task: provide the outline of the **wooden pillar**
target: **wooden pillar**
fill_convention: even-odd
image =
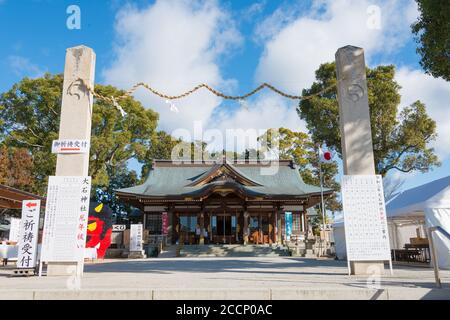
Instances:
[[[168,227],[167,233],[168,240],[167,238],[168,243],[173,244],[174,242],[174,221],[173,210],[169,203],[168,208],[167,214],[168,216]]]
[[[199,222],[199,226],[201,231],[199,242],[199,244],[203,245],[205,244],[204,233],[205,223],[204,225],[205,219],[205,213],[203,209],[202,210],[200,214]]]
[[[76,47],[68,48],[66,52],[61,111],[59,134],[59,139],[77,139],[90,141],[91,131],[91,121],[93,102],[93,97],[91,93],[87,91],[80,79],[94,88],[95,62],[96,56],[93,50],[85,46],[78,46]],[[88,176],[89,160],[89,152],[85,153],[73,154],[57,154],[56,176]],[[47,276],[75,275],[77,271],[83,266],[83,262],[48,262]]]
[[[174,244],[178,241],[180,243],[181,243],[180,241],[184,239],[180,239],[180,234],[181,228],[180,223],[179,214],[174,211],[172,211],[173,221],[173,226],[172,237],[172,241]]]
[[[245,212],[241,211],[239,213],[238,223],[239,229],[238,233],[239,243],[243,243],[244,241],[244,213]]]
[[[269,225],[270,223],[269,230],[269,243],[271,244],[275,242],[276,242],[275,237],[276,237],[275,234],[276,217],[275,212],[271,212],[270,214],[269,212]]]
[[[282,244],[282,229],[283,227],[281,217],[282,219],[282,213],[283,211],[280,206],[279,208],[278,206],[277,211],[277,223],[278,227],[277,232],[277,242],[280,244]]]
[[[274,224],[275,228],[274,229],[274,241],[275,243],[279,243],[278,238],[278,231],[279,227],[278,220],[278,215],[279,215],[278,211],[274,206]]]
[[[248,221],[249,215],[246,209],[244,212],[243,218],[244,216],[244,227],[243,232],[244,244],[248,244],[249,240],[249,232]]]
[[[207,239],[204,239],[204,242],[207,244],[209,244],[211,240],[211,236],[210,219],[210,214],[208,212],[204,211],[204,228],[207,232]]]
[[[305,239],[308,239],[309,233],[309,224],[307,212],[305,209]]]

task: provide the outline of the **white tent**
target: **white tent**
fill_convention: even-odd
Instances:
[[[412,189],[407,190],[401,193],[386,205],[388,220],[402,225],[402,222],[419,225],[424,223],[423,234],[430,227],[439,226],[448,233],[450,232],[450,176],[430,182]],[[439,268],[450,269],[450,240],[440,232],[435,232],[433,237],[438,257]],[[394,236],[402,237],[402,230],[396,229],[397,233],[394,232]]]
[[[346,249],[345,234],[344,223],[345,222],[341,221],[333,224],[333,234],[335,247],[335,251],[337,258],[341,260],[345,260],[346,258]]]
[[[403,248],[405,243],[409,243],[409,239],[418,236],[427,237],[426,229],[433,226],[439,226],[450,234],[450,176],[449,176],[403,192],[389,202],[386,207],[387,213],[391,248],[396,249]],[[450,269],[450,239],[437,231],[433,236],[434,241],[437,252],[439,268]],[[336,254],[339,259],[346,259],[345,235],[343,222],[338,222],[333,225],[333,230],[336,249]]]

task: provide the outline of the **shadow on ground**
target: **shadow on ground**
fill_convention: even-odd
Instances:
[[[345,275],[347,271],[346,262],[342,261],[305,259],[297,258],[288,258],[276,261],[252,259],[235,259],[211,258],[207,259],[203,258],[193,259],[178,258],[165,260],[153,259],[140,260],[132,261],[128,260],[113,262],[85,265],[85,272],[111,272],[126,273],[130,272],[137,273],[168,273],[172,272],[207,273],[232,272],[247,273],[258,273],[309,274],[332,275]],[[317,268],[318,272],[289,271],[289,269],[300,267],[311,268]],[[321,268],[337,268],[336,272],[328,272],[320,271]]]

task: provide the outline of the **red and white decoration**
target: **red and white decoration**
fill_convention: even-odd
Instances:
[[[323,163],[331,163],[333,162],[332,157],[333,159],[333,155],[332,152],[326,149],[320,148],[319,147],[319,152],[320,162]]]

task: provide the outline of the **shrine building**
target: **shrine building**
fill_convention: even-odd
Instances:
[[[154,235],[166,234],[168,238],[168,242],[174,244],[181,241],[185,244],[237,244],[241,243],[262,244],[280,243],[285,238],[286,226],[285,216],[288,211],[292,237],[305,235],[308,229],[307,209],[319,203],[321,192],[320,187],[309,185],[303,182],[297,167],[289,160],[266,161],[262,162],[241,160],[230,162],[226,160],[214,163],[196,162],[175,162],[168,160],[155,160],[145,183],[138,186],[116,190],[116,195],[123,201],[141,210],[144,214],[143,220],[144,228]],[[324,188],[324,196],[328,198],[334,191]]]

